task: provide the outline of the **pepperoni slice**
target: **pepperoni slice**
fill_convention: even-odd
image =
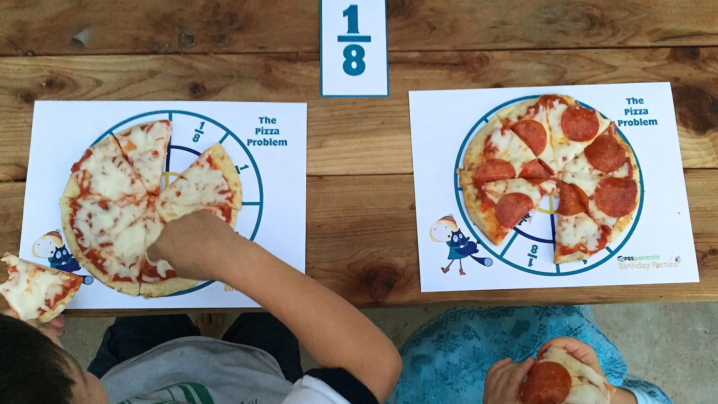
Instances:
[[[495,210],[497,219],[500,225],[510,229],[516,226],[518,223],[534,206],[533,202],[529,196],[521,193],[509,193],[500,198],[496,205]]]
[[[537,121],[530,119],[525,119],[515,123],[511,126],[511,130],[520,138],[521,138],[532,151],[537,156],[543,152],[547,143],[547,134],[543,125]]]
[[[550,404],[563,403],[570,393],[572,382],[571,376],[566,368],[559,363],[546,361],[538,363],[534,365],[521,385],[519,395],[522,403],[527,404]]]
[[[582,107],[577,104],[567,108],[563,114],[561,120],[561,126],[566,137],[571,140],[579,142],[589,141],[595,137],[599,128],[599,123],[595,112]]]
[[[515,171],[513,166],[507,161],[500,159],[490,159],[485,161],[478,169],[473,178],[475,184],[480,188],[480,184],[493,181],[511,179],[515,178]]]
[[[536,103],[548,109],[553,106],[554,102],[557,101],[561,104],[568,105],[568,102],[562,97],[557,95],[551,94],[549,95],[544,95],[540,97],[538,102]]]
[[[616,178],[606,178],[599,182],[594,195],[594,199],[596,204],[599,209],[609,216],[619,218],[627,215],[633,212],[637,203],[636,199],[638,190],[636,182],[632,179]]]
[[[585,148],[584,152],[587,159],[592,166],[604,172],[611,172],[620,168],[626,161],[627,155],[625,150],[614,137],[609,134],[604,133],[596,138],[591,145]]]
[[[519,178],[530,179],[547,179],[552,175],[550,168],[547,168],[540,159],[535,159],[524,166],[519,174]]]
[[[571,184],[561,181],[559,185],[560,194],[559,205],[555,212],[564,216],[573,216],[588,211],[588,198],[584,191],[580,187],[575,184]]]

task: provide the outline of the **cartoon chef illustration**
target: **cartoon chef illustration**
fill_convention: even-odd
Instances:
[[[55,230],[47,233],[34,242],[32,249],[33,257],[47,258],[51,268],[57,269],[63,271],[72,273],[81,269],[79,263],[67,249],[64,244],[60,230]],[[83,283],[88,285],[92,283],[94,279],[90,276],[83,276]]]
[[[451,260],[447,266],[440,269],[446,274],[455,260],[459,260],[459,271],[460,275],[466,275],[461,264],[461,260],[465,258],[470,257],[480,264],[488,267],[493,264],[493,260],[489,258],[476,257],[472,254],[478,253],[478,247],[477,243],[464,236],[452,215],[448,215],[443,217],[434,224],[432,226],[430,230],[430,237],[433,242],[445,242],[450,248],[448,259]]]

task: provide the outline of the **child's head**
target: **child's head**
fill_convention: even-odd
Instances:
[[[0,403],[45,404],[49,403],[68,404],[107,404],[107,395],[100,381],[93,375],[82,370],[78,363],[62,348],[56,334],[48,330],[41,331],[17,319],[0,314],[0,370]]]

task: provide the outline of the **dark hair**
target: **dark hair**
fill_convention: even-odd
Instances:
[[[70,367],[70,356],[39,331],[31,326],[17,319],[0,314],[0,373],[0,403],[27,404],[70,404],[72,399],[72,387],[75,382],[68,374]]]

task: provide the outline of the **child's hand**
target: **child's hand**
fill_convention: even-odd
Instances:
[[[242,237],[236,234],[228,224],[208,211],[201,210],[184,216],[166,224],[158,239],[147,249],[147,255],[150,260],[155,262],[161,259],[168,261],[180,277],[188,279],[205,280],[222,280],[223,269],[227,267],[223,261],[229,251],[238,250],[248,241]]]
[[[56,317],[48,322],[43,324],[37,324],[36,326],[39,331],[53,341],[58,346],[63,347],[59,340],[59,337],[63,336],[65,333],[64,327],[66,323],[65,320],[64,315],[61,314]]]
[[[535,362],[533,358],[529,358],[520,363],[513,363],[510,357],[494,363],[488,371],[485,383],[485,390],[483,400],[483,404],[521,404],[519,398],[519,389],[522,382],[523,381]]]
[[[555,346],[564,350],[578,360],[590,367],[605,379],[605,375],[600,365],[600,363],[594,349],[589,345],[572,338],[562,337],[551,340],[542,346],[537,356],[539,360],[543,358],[543,353],[551,346]]]

